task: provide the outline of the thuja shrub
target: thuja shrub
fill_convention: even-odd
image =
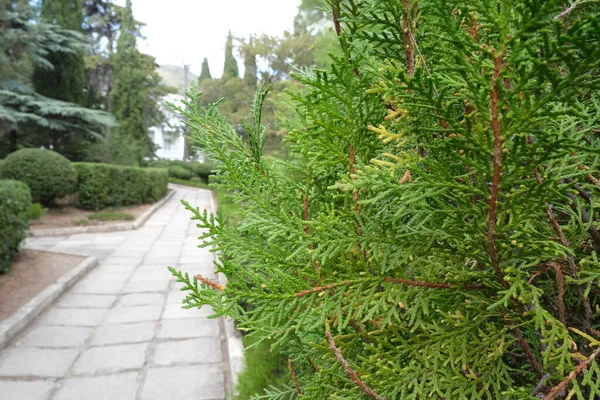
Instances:
[[[560,0],[386,1],[331,0],[332,15],[343,55],[332,60],[331,70],[302,73],[296,77],[308,90],[295,98],[303,127],[286,137],[296,161],[268,164],[261,155],[267,129],[261,126],[261,104],[268,91],[259,92],[244,128],[250,138],[245,144],[215,105],[196,110],[197,93],[182,110],[195,140],[211,158],[220,162],[218,182],[240,205],[241,224],[185,204],[204,233],[199,238],[219,254],[217,270],[228,278],[224,287],[200,275],[193,277],[172,270],[189,294],[185,300],[187,307],[211,306],[217,315],[229,316],[258,341],[271,339],[275,350],[288,356],[289,384],[269,389],[256,399],[429,399],[459,399],[600,398],[600,315],[599,150],[600,19],[598,4],[577,1],[567,8]]]
[[[12,256],[18,251],[20,244],[25,237],[28,227],[28,215],[27,211],[32,203],[31,192],[28,186],[23,182],[12,180],[0,180],[0,274],[9,270]]]
[[[166,194],[168,181],[168,173],[165,169],[121,166],[97,163],[73,163],[78,173],[77,198],[77,207],[90,210],[99,210],[105,208],[156,202]]]

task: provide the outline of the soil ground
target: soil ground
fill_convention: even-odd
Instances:
[[[11,269],[8,273],[0,274],[0,322],[10,316],[30,300],[62,276],[80,263],[86,257],[51,252],[28,250],[23,250],[14,257]]]
[[[112,224],[128,221],[106,221],[92,220],[86,217],[91,214],[96,212],[79,209],[69,205],[62,205],[49,210],[40,220],[30,221],[30,229],[34,231],[38,230],[47,229],[65,228],[70,227]],[[151,204],[143,204],[143,205],[110,209],[110,211],[121,212],[132,214],[135,220],[153,205]]]

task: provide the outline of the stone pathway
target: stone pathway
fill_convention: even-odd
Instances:
[[[183,310],[180,305],[185,293],[181,292],[166,267],[172,265],[186,271],[213,277],[213,256],[208,250],[197,248],[199,231],[179,202],[182,197],[197,207],[210,209],[212,204],[210,191],[174,186],[177,193],[138,230],[112,233],[80,234],[64,237],[48,237],[27,239],[26,248],[92,255],[100,259],[100,264],[85,276],[0,353],[0,399],[8,400],[223,400],[229,381],[226,347],[222,320],[206,319],[211,310]]]

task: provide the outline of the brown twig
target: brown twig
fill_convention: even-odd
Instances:
[[[296,390],[297,393],[301,395],[302,393],[302,391],[297,380],[296,374],[292,364],[291,359],[288,358],[288,368],[290,372],[292,380],[295,386]]]
[[[520,346],[524,352],[529,361],[535,370],[537,375],[538,379],[540,379],[545,375],[537,359],[533,353],[528,343],[525,341],[519,328],[515,326],[514,322],[510,321],[508,323],[509,328],[517,340]]]
[[[559,315],[559,319],[564,326],[566,326],[565,312],[564,293],[564,279],[560,265],[556,263],[550,263],[549,265],[554,268],[556,277],[556,281],[558,290],[557,303],[558,311]]]
[[[224,286],[218,284],[206,278],[199,274],[198,273],[195,277],[195,279],[209,286],[214,289],[222,292],[225,289]]]
[[[316,365],[309,356],[308,358],[307,356],[307,360],[312,369],[316,372],[319,372],[319,368]]]
[[[542,400],[550,400],[554,399],[557,395],[565,390],[568,385],[578,374],[587,369],[590,363],[592,363],[597,356],[600,355],[600,346],[585,360],[580,363],[564,380],[554,387],[551,390]]]
[[[494,270],[501,284],[508,288],[508,283],[504,279],[504,275],[499,262],[495,243],[496,215],[501,174],[502,168],[501,169],[503,140],[500,128],[498,104],[499,100],[499,94],[498,81],[500,77],[500,72],[502,64],[502,57],[499,55],[495,55],[492,89],[490,96],[491,102],[492,124],[492,128],[494,135],[493,166],[492,184],[488,220],[487,242],[488,246],[488,250]]]
[[[583,288],[577,284],[577,289],[579,297],[583,303],[585,316],[584,325],[584,330],[589,333],[592,329],[591,322],[593,318],[593,314],[589,298],[585,296]],[[554,216],[551,205],[547,203],[546,211],[546,215],[559,239],[560,243],[566,248],[570,248],[570,244],[565,235],[560,225]],[[579,279],[579,270],[572,255],[568,254],[566,258],[569,268],[571,277],[574,279]],[[536,167],[534,170],[535,177],[538,184],[542,184],[542,179],[539,171]]]
[[[351,378],[364,393],[373,399],[380,400],[385,400],[385,398],[378,395],[361,380],[358,375],[350,366],[343,356],[340,351],[337,347],[334,339],[328,328],[325,333],[328,339],[329,343],[329,347],[335,355],[338,361],[342,366],[347,375]]]
[[[403,16],[403,29],[405,37],[405,52],[407,67],[407,74],[409,78],[413,78],[415,69],[414,64],[414,49],[413,45],[411,41],[410,12],[410,0],[403,0],[404,9]]]

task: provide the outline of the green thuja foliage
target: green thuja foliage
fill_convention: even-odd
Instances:
[[[242,206],[236,221],[185,204],[204,233],[199,238],[219,255],[217,270],[228,278],[225,288],[201,276],[194,278],[171,269],[189,293],[185,307],[211,306],[217,315],[232,317],[258,341],[272,340],[274,349],[290,358],[289,384],[256,395],[255,399],[459,399],[600,398],[600,268],[599,199],[600,122],[600,14],[592,1],[565,5],[563,0],[363,0],[330,0],[330,6],[343,54],[332,59],[331,68],[295,75],[308,90],[294,96],[303,127],[288,135],[294,160],[268,164],[261,155],[267,128],[261,125],[261,105],[269,89],[259,91],[244,127],[249,140],[242,139],[214,104],[205,109],[196,108],[198,94],[193,93],[183,113],[197,143],[219,164],[217,182]]]

